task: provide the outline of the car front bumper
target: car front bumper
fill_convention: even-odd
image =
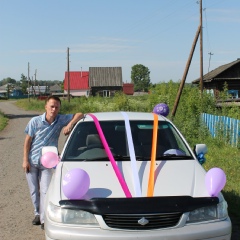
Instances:
[[[70,225],[54,223],[45,219],[45,234],[46,240],[104,240],[108,239],[115,240],[130,239],[128,240],[136,239],[161,240],[159,239],[170,240],[177,240],[181,239],[188,240],[231,240],[231,222],[229,218],[225,219],[227,220],[216,222],[206,223],[187,225],[183,227],[177,228],[166,229],[156,230],[134,231],[121,230],[113,229],[89,228],[85,228],[74,225],[74,226]]]

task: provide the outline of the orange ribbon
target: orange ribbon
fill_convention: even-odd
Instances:
[[[157,142],[158,126],[158,116],[157,114],[153,114],[154,116],[153,134],[152,139],[152,143],[151,160],[149,176],[148,189],[147,195],[148,197],[152,197],[153,196],[154,188],[154,183],[155,171],[156,153]]]

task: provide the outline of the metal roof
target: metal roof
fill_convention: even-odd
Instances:
[[[70,82],[70,90],[84,90],[89,89],[88,79],[89,77],[89,72],[87,71],[71,71],[69,72]],[[65,90],[68,89],[68,72],[65,72],[64,84],[64,88]]]

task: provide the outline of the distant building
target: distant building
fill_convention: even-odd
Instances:
[[[89,96],[89,83],[88,85],[89,72],[87,71],[73,71],[69,72],[69,89],[70,95],[75,96]],[[68,72],[65,72],[64,85],[64,94],[68,94]]]
[[[10,95],[10,96],[15,97],[19,97],[24,95],[21,89],[13,89],[13,90]]]
[[[7,88],[8,90],[8,84],[4,84],[6,85],[0,86],[0,97],[6,97],[7,95],[7,91],[8,93]]]
[[[217,68],[211,71],[203,76],[203,88],[214,93],[215,96],[218,96],[219,92],[224,90],[225,83],[227,83],[228,90],[230,90],[229,94],[233,94],[234,98],[238,97],[238,92],[240,92],[240,58],[238,58],[238,59],[234,61],[224,65],[220,66]],[[200,84],[200,78],[197,79],[191,82],[194,84]]]
[[[48,86],[32,86],[28,88],[27,89],[28,94],[33,95],[38,95],[49,94],[49,91]]]
[[[122,67],[90,67],[89,71],[75,71],[65,72],[64,85],[64,91],[63,95],[67,96],[68,92],[68,83],[69,85],[69,92],[71,96],[96,96],[109,97],[114,96],[115,92],[120,91],[128,95],[134,95],[134,83],[122,83]],[[52,93],[53,95],[58,94],[56,93]],[[69,76],[69,82],[67,81]]]
[[[98,95],[100,96],[107,97],[114,96],[115,92],[118,91],[122,91],[123,82],[122,81],[122,68],[120,67],[90,67],[89,70],[89,86],[91,90],[91,95],[94,96]]]
[[[49,91],[51,94],[54,93],[61,93],[62,91],[61,86],[58,85],[58,84],[54,84],[56,85],[50,86]]]
[[[123,83],[123,93],[127,95],[133,95],[134,93],[134,84],[132,83]]]

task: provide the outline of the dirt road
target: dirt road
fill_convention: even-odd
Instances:
[[[33,207],[31,202],[30,195],[27,185],[25,175],[22,169],[23,146],[25,135],[24,130],[29,120],[34,116],[41,114],[41,113],[25,111],[18,108],[10,101],[0,102],[0,111],[4,112],[10,120],[8,125],[4,130],[0,132],[0,182],[1,186],[0,203],[0,240],[44,240],[44,231],[38,226],[33,226],[31,222],[34,217],[33,211]],[[65,137],[62,135],[59,142],[59,150],[61,151]]]

